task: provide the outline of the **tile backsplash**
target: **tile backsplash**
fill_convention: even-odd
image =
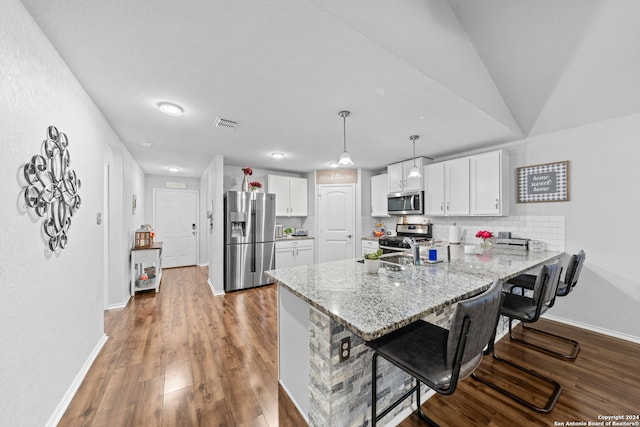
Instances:
[[[480,243],[480,239],[475,237],[476,231],[486,230],[496,234],[501,231],[511,232],[513,238],[523,238],[544,241],[548,250],[565,251],[565,216],[510,216],[508,217],[442,217],[432,218],[434,240],[448,241],[449,235],[449,229],[454,223],[458,226],[463,237],[463,243],[474,244]],[[383,222],[386,230],[394,230],[399,217],[381,218],[363,217],[362,224],[362,236],[370,236],[376,223]],[[407,217],[408,222],[424,223],[428,218],[421,216]]]

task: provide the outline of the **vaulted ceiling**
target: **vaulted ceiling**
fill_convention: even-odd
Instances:
[[[358,167],[373,169],[411,157],[410,135],[418,133],[417,154],[435,158],[640,112],[640,25],[640,2],[632,0],[346,0],[197,0],[182,2],[166,0],[22,0],[25,5],[146,173],[167,174],[167,166],[181,167],[180,175],[199,177],[214,154],[223,154],[228,164],[304,172],[324,168],[343,151],[343,123],[337,112],[347,109],[353,113],[346,120],[347,147]],[[181,118],[164,115],[156,107],[160,101],[178,102],[186,112]],[[212,125],[217,116],[239,122],[236,130],[226,130]],[[284,152],[287,157],[280,161],[269,158],[271,152]],[[153,142],[148,149],[139,142]]]

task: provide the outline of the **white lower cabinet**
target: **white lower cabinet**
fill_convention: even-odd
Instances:
[[[367,254],[372,253],[377,251],[379,247],[379,244],[377,240],[362,239],[362,257],[363,257]]]
[[[310,239],[305,239],[303,240],[277,241],[276,244],[275,269],[280,269],[293,267],[303,265],[314,264],[314,240]]]

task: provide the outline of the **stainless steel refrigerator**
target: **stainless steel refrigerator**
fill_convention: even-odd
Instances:
[[[227,292],[259,286],[271,283],[262,273],[267,270],[273,269],[275,265],[275,194],[247,192],[228,191],[225,197],[225,276],[224,288]]]

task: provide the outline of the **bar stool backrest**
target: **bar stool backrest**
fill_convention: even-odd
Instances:
[[[548,264],[543,266],[536,279],[534,286],[532,298],[534,305],[543,305],[550,304],[555,297],[560,277],[561,268],[559,264]]]
[[[586,256],[584,251],[580,250],[577,254],[572,255],[569,261],[565,277],[565,283],[567,287],[566,293],[569,293],[577,284]]]
[[[501,298],[502,282],[496,280],[489,289],[481,294],[458,303],[451,324],[447,344],[447,366],[449,370],[454,364],[458,346],[460,340],[466,337],[460,337],[464,320],[468,319],[470,325],[461,361],[464,364],[479,356],[492,337],[494,332],[501,304]]]

